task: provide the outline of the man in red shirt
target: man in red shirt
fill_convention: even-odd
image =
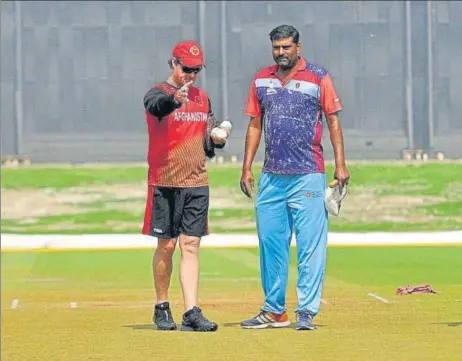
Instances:
[[[185,41],[176,45],[168,62],[171,69],[171,75],[166,81],[156,85],[147,92],[144,98],[145,112],[149,136],[148,159],[148,191],[143,230],[143,234],[158,238],[158,245],[153,256],[153,274],[157,299],[154,310],[153,321],[159,330],[175,330],[177,326],[172,317],[168,299],[168,291],[173,267],[172,258],[178,239],[181,251],[180,280],[183,293],[185,312],[182,319],[182,330],[193,331],[216,331],[219,326],[206,318],[197,304],[199,269],[199,248],[201,237],[209,234],[207,224],[209,201],[208,175],[206,167],[206,156],[213,157],[215,148],[222,148],[227,140],[212,136],[210,130],[219,125],[213,114],[210,101],[205,91],[193,85],[205,64],[202,50],[199,44],[193,41]]]

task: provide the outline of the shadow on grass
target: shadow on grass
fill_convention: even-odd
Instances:
[[[134,324],[130,325],[127,325],[121,326],[125,328],[130,328],[134,330],[157,330],[156,325],[152,324]],[[240,322],[230,322],[232,323],[227,323],[219,324],[219,328],[220,326],[228,328],[232,327],[239,328],[240,328]],[[292,324],[285,328],[295,329],[297,324],[293,323]],[[324,325],[316,324],[316,328],[322,327],[326,327]],[[274,328],[272,329],[276,329],[278,328]]]
[[[438,325],[445,325],[449,327],[453,327],[462,326],[462,322],[435,322],[437,323],[433,323],[431,324]]]
[[[157,330],[157,329],[156,325],[152,324],[134,324],[130,325],[125,325],[121,327],[127,328],[131,328],[135,330]]]
[[[225,327],[240,327],[240,322],[232,322],[230,323],[226,323],[222,324],[224,328]],[[280,328],[282,329],[286,328],[295,329],[296,327],[296,323],[291,323],[288,327]],[[325,327],[325,325],[317,324],[314,326],[317,328],[321,327]],[[269,329],[279,329],[277,328],[266,328]]]

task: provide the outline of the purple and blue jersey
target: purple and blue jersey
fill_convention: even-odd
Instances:
[[[261,117],[265,138],[265,157],[262,171],[275,174],[298,174],[325,173],[323,151],[321,142],[322,134],[322,113],[331,114],[342,110],[342,106],[334,88],[331,78],[325,69],[317,65],[308,63],[300,56],[296,70],[289,78],[282,80],[277,73],[277,64],[263,69],[257,73],[252,82],[245,112],[248,117]]]

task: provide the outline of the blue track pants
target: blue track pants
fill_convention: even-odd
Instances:
[[[256,205],[257,228],[260,248],[260,262],[262,285],[265,296],[265,303],[261,309],[281,315],[286,309],[286,292],[288,277],[290,246],[293,229],[296,237],[298,275],[297,288],[298,304],[295,312],[307,310],[316,315],[319,310],[326,263],[328,218],[324,203],[326,180],[325,174],[318,173],[302,175],[281,175],[266,173],[262,173],[260,177]]]

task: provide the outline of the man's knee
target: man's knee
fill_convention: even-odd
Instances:
[[[197,253],[200,245],[200,237],[196,237],[183,235],[180,235],[180,247],[182,251],[182,252],[193,253]]]
[[[176,239],[160,239],[159,238],[158,243],[157,251],[165,254],[169,256],[173,256],[176,247],[176,243],[177,243]]]

